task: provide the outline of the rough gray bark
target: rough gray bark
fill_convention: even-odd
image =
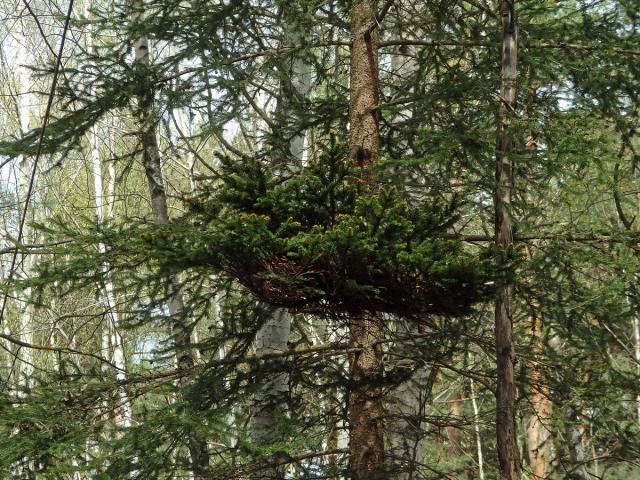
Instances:
[[[169,220],[167,198],[161,166],[161,160],[156,128],[152,110],[154,98],[153,91],[149,89],[142,89],[138,95],[142,145],[143,149],[143,164],[149,188],[153,221],[157,224],[167,224]],[[183,370],[191,370],[195,364],[193,349],[191,345],[191,333],[186,319],[184,315],[184,302],[175,278],[170,275],[166,282],[166,291],[168,308],[172,321],[172,334],[177,350],[177,366]],[[188,436],[190,461],[194,476],[198,479],[205,479],[209,477],[209,457],[206,440],[196,432],[190,431]],[[136,40],[134,46],[134,62],[143,72],[150,64],[148,39],[143,37]],[[142,0],[134,0],[133,5],[137,15],[142,19],[143,11]],[[186,387],[187,376],[180,380]]]
[[[513,187],[513,139],[510,130],[510,117],[515,108],[516,101],[517,43],[518,30],[514,4],[511,0],[503,0],[501,6],[503,35],[502,54],[502,69],[500,91],[500,102],[496,158],[495,227],[495,243],[506,252],[513,243],[513,236],[511,212],[511,203]],[[508,282],[501,286],[498,292],[495,305],[495,333],[497,364],[496,413],[496,424],[497,446],[501,480],[520,480],[520,466],[516,436],[515,409],[515,390],[514,372],[515,354],[513,334],[513,285]],[[504,267],[504,262],[499,260],[498,268]]]
[[[389,445],[389,455],[400,468],[394,472],[394,477],[398,480],[413,480],[419,477],[416,472],[424,461],[424,443],[423,420],[428,392],[429,375],[426,368],[420,366],[415,372],[412,377],[400,384],[393,392],[388,411],[386,428]]]
[[[279,424],[287,412],[287,402],[289,390],[289,379],[286,373],[268,374],[263,381],[254,400],[254,411],[251,426],[251,432],[252,440],[258,445],[268,445],[271,441],[281,440],[279,429]],[[291,326],[291,316],[285,309],[277,309],[265,322],[256,334],[256,355],[278,352],[288,351],[288,343]],[[274,480],[282,478],[282,473],[278,467],[257,470],[252,476],[252,480]]]
[[[567,477],[573,480],[587,480],[590,476],[587,469],[585,450],[583,444],[583,439],[584,427],[580,424],[577,412],[575,408],[571,407],[568,414],[568,424],[566,433],[569,452],[569,459],[570,463]]]

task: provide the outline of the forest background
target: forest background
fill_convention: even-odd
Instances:
[[[101,0],[3,0],[0,27],[0,278],[0,477],[15,479],[401,479],[632,479],[640,476],[639,118],[640,3],[636,0],[375,1]]]

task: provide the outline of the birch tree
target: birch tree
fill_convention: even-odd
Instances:
[[[288,128],[286,119],[296,118],[302,110],[311,87],[312,67],[298,54],[294,53],[286,62],[285,69],[278,80],[280,94],[276,101],[273,137],[275,137],[276,146],[273,153],[275,166],[279,165],[286,171],[299,172],[303,165],[304,157],[305,131],[295,124]],[[251,431],[252,439],[257,445],[264,446],[282,438],[282,422],[286,413],[289,390],[289,379],[286,373],[276,373],[268,376],[260,382],[254,405]],[[256,355],[260,356],[271,353],[281,353],[288,350],[292,323],[292,315],[284,309],[278,307],[264,322],[257,331],[255,339]],[[303,39],[298,30],[286,17],[295,15],[295,10],[291,11],[288,7],[282,7],[279,13],[285,17],[283,46],[293,45],[298,47]],[[277,468],[258,471],[254,476],[257,480],[277,479],[282,475]],[[279,155],[284,155],[287,160],[278,159]],[[284,152],[279,146],[285,145]]]
[[[145,76],[150,64],[150,51],[148,38],[142,37],[135,40],[134,51],[134,63],[140,75],[143,86],[138,95],[138,111],[141,131],[140,135],[143,151],[142,161],[148,184],[152,217],[155,224],[166,225],[169,221],[168,203],[162,169],[159,145],[156,130],[157,124],[153,111],[154,93],[145,83]],[[171,320],[171,332],[176,349],[177,365],[181,370],[187,371],[193,368],[195,364],[194,353],[191,344],[191,332],[184,311],[184,301],[175,274],[169,274],[166,283],[167,306]],[[197,431],[190,431],[188,435],[190,463],[196,479],[208,478],[209,460],[206,441]],[[134,0],[133,5],[138,20],[143,19],[145,11],[143,0]],[[187,388],[186,377],[182,377],[181,384],[182,389]]]
[[[124,347],[114,287],[109,274],[109,265],[105,263],[101,266],[104,277],[104,286],[98,286],[101,290],[102,302],[106,311],[106,323],[103,327],[102,340],[105,356],[111,349],[113,362],[117,369],[115,378],[122,384],[118,389],[118,409],[120,413],[116,417],[116,422],[119,427],[126,428],[132,426],[132,409],[131,402],[124,386],[127,378],[127,365],[125,359]],[[107,187],[107,192],[104,191],[103,166],[100,155],[99,137],[97,131],[99,125],[95,125],[90,129],[89,138],[90,158],[93,177],[96,222],[99,228],[112,222],[113,209],[112,205],[115,183],[114,172],[110,171]],[[88,42],[88,50],[93,51],[93,34],[89,31]],[[85,16],[89,18],[90,5],[86,3],[84,11]],[[99,242],[98,247],[100,253],[104,253],[105,245]]]
[[[430,392],[430,375],[427,366],[423,363],[414,367],[414,362],[408,359],[403,359],[398,362],[400,368],[404,368],[412,374],[393,390],[389,396],[389,400],[386,428],[389,446],[389,455],[391,459],[401,462],[400,471],[394,474],[398,480],[411,480],[419,477],[417,471],[424,461],[425,444],[427,436],[424,431],[424,416]],[[414,93],[412,86],[415,82],[419,69],[416,45],[399,45],[394,47],[391,56],[391,73],[394,96],[400,98],[404,95]],[[398,2],[392,16],[393,24],[390,30],[399,38],[406,38],[410,33],[411,23],[410,19],[409,2]],[[413,334],[420,334],[415,323],[398,320],[396,334],[408,340]],[[406,108],[396,114],[394,120],[401,124],[410,123],[412,118],[412,108]],[[409,152],[410,145],[402,145]],[[398,138],[397,143],[403,143]]]

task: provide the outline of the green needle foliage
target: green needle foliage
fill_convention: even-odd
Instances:
[[[189,434],[196,432],[209,441],[211,478],[245,478],[271,461],[300,455],[293,478],[346,477],[346,458],[304,457],[337,446],[338,425],[345,425],[348,379],[344,326],[361,313],[383,313],[385,370],[379,377],[390,405],[397,386],[410,388],[423,368],[430,374],[419,386],[426,399],[411,435],[425,440],[425,462],[415,480],[477,475],[476,440],[481,439],[487,478],[498,478],[493,429],[495,377],[492,294],[506,276],[515,286],[514,325],[517,359],[518,431],[527,452],[526,428],[535,417],[533,395],[541,391],[552,404],[550,418],[542,423],[550,479],[577,478],[582,467],[595,479],[635,478],[638,474],[638,370],[633,329],[640,311],[638,217],[640,3],[636,0],[594,2],[519,0],[518,102],[510,117],[514,145],[513,248],[503,252],[492,247],[496,113],[500,105],[500,12],[495,2],[395,2],[381,21],[380,77],[381,163],[367,178],[347,161],[343,132],[347,132],[350,1],[143,1],[144,16],[127,1],[106,3],[74,23],[78,37],[68,45],[52,115],[44,136],[41,165],[35,194],[28,218],[36,218],[18,252],[37,256],[37,266],[21,260],[13,282],[2,286],[9,299],[2,329],[21,339],[26,308],[33,308],[34,345],[75,346],[73,351],[34,350],[35,372],[26,384],[18,371],[31,350],[8,343],[0,399],[0,478],[21,467],[37,478],[69,478],[78,471],[92,478],[177,478],[189,476]],[[251,404],[262,380],[279,373],[289,377],[288,415],[274,429],[281,434],[272,444],[256,445],[250,434]],[[158,131],[171,223],[156,226],[150,219],[146,183],[140,167],[141,131]],[[275,360],[253,358],[253,338],[276,306],[305,314],[294,317],[290,348],[324,348]],[[98,131],[104,181],[108,163],[116,172],[112,219],[96,226],[87,137],[93,126]],[[184,297],[183,322],[199,334],[199,342],[179,346],[168,311],[169,279]],[[26,162],[37,151],[41,130],[2,135],[0,154]],[[125,346],[127,380],[117,379],[104,339],[114,307]],[[313,74],[308,98],[291,100],[290,63],[302,57]],[[3,185],[1,193],[7,231],[18,222],[21,194]],[[306,134],[307,165],[291,168],[289,139]],[[119,429],[117,419],[120,387],[131,397],[133,426]],[[130,48],[142,35],[150,40],[150,66],[133,65]],[[177,368],[173,358],[197,350],[201,355],[188,372]],[[398,57],[416,63],[402,76],[392,69]],[[112,284],[117,305],[104,305],[106,282]],[[189,188],[182,168],[191,153],[194,164]],[[14,104],[3,102],[2,117],[13,115]],[[146,125],[140,125],[140,103],[147,103]],[[584,447],[586,458],[577,460],[575,447]],[[88,51],[83,35],[92,35],[93,47]],[[384,421],[407,420],[404,412]]]
[[[377,172],[375,184],[361,181],[361,170],[346,163],[344,149],[338,144],[285,182],[264,161],[222,159],[219,178],[196,196],[185,200],[191,211],[165,227],[144,222],[102,230],[96,235],[69,230],[61,222],[49,231],[53,238],[76,238],[73,242],[58,247],[55,259],[40,264],[41,277],[27,280],[32,286],[73,281],[76,286],[85,286],[100,279],[101,272],[96,266],[110,265],[110,275],[115,270],[129,271],[132,265],[146,263],[159,272],[159,282],[169,273],[194,268],[202,274],[220,274],[238,282],[263,301],[304,312],[357,314],[364,311],[393,313],[404,317],[415,317],[426,314],[465,315],[475,302],[488,298],[492,293],[496,275],[490,250],[476,251],[463,247],[462,241],[449,232],[464,202],[454,196],[449,202],[428,195],[416,198],[388,180],[385,170]],[[71,253],[67,262],[60,262],[59,255],[64,251]],[[99,254],[98,243],[107,247],[104,255]],[[79,246],[86,254],[78,254]]]
[[[471,305],[492,292],[487,286],[492,276],[489,257],[463,250],[461,241],[446,235],[456,218],[460,201],[455,198],[448,203],[429,197],[414,200],[399,187],[388,182],[384,171],[377,172],[375,185],[362,181],[360,169],[347,165],[344,149],[336,145],[292,178],[282,182],[263,162],[223,159],[221,181],[204,194],[190,201],[196,219],[212,236],[208,246],[211,263],[244,285],[258,297],[273,304],[314,312],[343,312],[356,313],[365,310],[412,316],[428,313],[459,315],[467,312]]]

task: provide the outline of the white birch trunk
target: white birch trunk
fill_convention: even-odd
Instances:
[[[287,373],[269,374],[263,382],[259,391],[256,395],[252,425],[252,434],[253,440],[259,443],[270,436],[277,427],[278,420],[286,411],[285,404],[289,389],[288,377]],[[256,355],[288,351],[288,343],[291,326],[291,316],[283,309],[277,309],[256,333]],[[263,479],[272,477],[259,477]]]
[[[482,444],[480,432],[479,410],[477,402],[476,395],[475,383],[473,379],[474,378],[470,378],[470,389],[472,405],[474,417],[474,429],[476,444],[478,468],[479,480],[485,480],[484,468],[484,464]]]
[[[158,137],[153,119],[153,92],[149,90],[141,93],[138,97],[142,144],[143,148],[143,163],[150,193],[152,220],[159,225],[167,224],[169,220],[167,198],[162,171]],[[181,369],[187,371],[193,368],[195,364],[193,350],[191,344],[191,333],[184,317],[184,301],[175,276],[169,276],[166,283],[167,306],[172,320],[171,326],[173,339],[176,346],[177,365]],[[188,435],[188,446],[191,469],[196,479],[205,479],[209,477],[209,458],[207,442],[198,432],[191,430]],[[134,64],[143,69],[150,66],[150,54],[149,43],[146,37],[137,38],[134,44]],[[132,5],[136,11],[137,19],[142,19],[144,14],[143,0],[133,0]],[[183,376],[179,382],[185,388],[189,377]]]
[[[251,425],[251,439],[259,445],[267,443],[277,427],[278,422],[286,413],[286,401],[289,389],[289,376],[285,373],[280,373],[267,377],[261,384],[254,403],[254,412]],[[255,345],[257,355],[272,352],[280,352],[288,350],[288,343],[291,329],[292,317],[285,309],[276,309],[256,333]],[[312,77],[312,67],[299,57],[294,55],[290,65],[290,77],[293,99],[289,98],[285,91],[282,81],[280,90],[282,95],[275,110],[286,112],[292,106],[292,102],[304,102],[310,90]],[[298,172],[304,164],[305,134],[301,132],[292,137],[288,143],[288,149],[293,161],[291,171]],[[252,478],[262,480],[276,480],[281,474],[275,469],[268,469],[256,473]],[[288,27],[288,41],[295,45],[299,44],[301,40],[300,35]]]
[[[16,105],[21,136],[28,132],[33,99],[31,92],[31,80],[28,70],[22,65],[29,64],[29,57],[23,45],[18,41],[17,56],[17,73],[19,85],[17,90]],[[17,158],[16,183],[17,207],[16,211],[18,218],[26,214],[27,196],[33,164],[32,158],[21,155]],[[31,348],[23,348],[16,351],[18,358],[14,365],[18,388],[18,395],[24,396],[33,385],[33,357]],[[33,343],[34,315],[34,306],[29,303],[32,291],[29,286],[23,292],[27,303],[18,303],[17,336],[21,341],[31,344]],[[32,478],[33,462],[28,457],[24,457],[21,462],[10,469],[16,476],[15,478]],[[23,263],[23,269],[24,275],[28,276],[36,259],[32,256],[28,256]],[[21,237],[27,242],[30,236],[28,225],[26,221]]]
[[[393,477],[398,480],[414,480],[421,477],[417,472],[424,461],[424,445],[423,420],[430,387],[429,373],[426,366],[422,365],[417,368],[411,377],[400,384],[389,394],[387,409],[387,425],[386,430],[389,446],[389,454],[399,468]],[[409,337],[413,330],[402,323],[396,332],[405,337]],[[413,368],[413,361],[399,361],[398,369],[402,368],[401,362],[407,362],[406,369]]]
[[[28,133],[33,99],[30,74],[24,66],[30,64],[29,57],[23,44],[18,41],[17,56],[17,72],[19,83],[18,94],[16,100],[16,108],[19,122],[20,136]],[[21,155],[17,159],[17,184],[18,206],[17,213],[19,217],[25,214],[25,210],[31,174],[33,167],[33,160],[29,157]],[[29,343],[33,343],[33,326],[34,308],[32,304],[28,303],[19,309],[18,330],[20,340]],[[32,384],[33,365],[32,364],[33,358],[31,349],[21,349],[21,361],[16,364],[19,384],[22,388],[30,388]],[[24,260],[24,273],[28,276],[36,259],[31,255]],[[22,238],[28,239],[30,234],[26,221]],[[27,302],[31,295],[31,288],[27,288],[24,292]]]
[[[101,266],[104,282],[104,288],[100,295],[102,297],[101,301],[107,310],[107,325],[102,334],[102,348],[107,347],[106,355],[110,345],[112,353],[112,361],[116,368],[116,379],[120,384],[118,391],[118,405],[116,417],[116,424],[124,429],[132,426],[132,411],[131,402],[124,386],[127,376],[127,368],[123,340],[119,330],[119,321],[113,284],[108,273],[109,267],[105,262]],[[105,197],[104,193],[102,167],[99,149],[99,141],[95,124],[90,131],[90,154],[94,187],[96,221],[99,229],[105,224],[105,208],[110,215],[114,213],[110,204],[113,198],[111,191],[114,187],[114,179],[110,177],[108,193]],[[93,50],[93,31],[89,31],[88,36],[88,49]],[[90,2],[86,2],[84,11],[85,17],[89,17]],[[101,254],[105,253],[105,245],[99,242],[98,249]]]
[[[636,372],[639,383],[640,381],[640,315],[636,313],[633,318],[633,326],[634,344],[635,350]],[[640,392],[636,396],[636,406],[637,420],[640,426]]]
[[[399,480],[412,480],[419,477],[416,471],[424,460],[424,448],[425,436],[422,431],[422,423],[427,396],[427,387],[429,375],[426,365],[422,365],[417,368],[412,378],[399,385],[390,395],[388,406],[387,434],[392,458],[401,465],[401,471],[394,476]],[[409,45],[395,46],[391,58],[391,74],[395,88],[405,94],[413,89],[405,87],[418,70],[417,55],[416,47]],[[393,18],[395,22],[393,29],[401,39],[406,33],[403,27],[406,15],[401,9]],[[401,322],[397,332],[408,337],[414,332],[415,326],[408,326]],[[409,108],[396,114],[394,120],[399,121],[411,118],[412,113]],[[397,8],[403,7],[401,1]]]
[[[31,64],[32,60],[24,44],[29,41],[26,37],[16,38],[15,61],[16,89],[15,106],[18,123],[18,133],[20,137],[28,132],[30,119],[34,109],[34,99],[31,74],[25,66]],[[15,171],[16,217],[19,219],[26,214],[27,198],[33,165],[33,160],[29,157],[21,155],[16,158]],[[32,348],[22,348],[15,351],[16,361],[9,367],[9,374],[14,374],[19,396],[25,396],[33,384],[33,374],[34,370]],[[34,306],[30,303],[31,288],[26,288],[23,292],[22,300],[18,299],[18,315],[15,335],[22,341],[29,344],[33,344],[33,337],[35,314]],[[32,478],[34,463],[29,457],[25,457],[20,461],[9,467],[9,478]],[[34,255],[28,255],[18,268],[23,274],[28,277],[36,259]],[[26,220],[22,234],[22,241],[26,243],[30,241],[31,233]],[[15,433],[20,435],[20,429],[16,428]],[[11,331],[9,326],[5,331]]]
[[[104,278],[104,288],[101,294],[103,303],[106,308],[108,321],[106,330],[109,336],[109,341],[113,354],[112,360],[117,369],[116,378],[121,385],[118,389],[119,404],[116,419],[117,424],[121,427],[128,428],[132,423],[132,412],[130,399],[123,385],[127,378],[126,372],[127,368],[124,351],[123,339],[119,332],[119,318],[117,310],[113,284],[108,274],[108,265],[104,263],[101,267]],[[91,157],[95,196],[96,218],[99,226],[104,225],[104,202],[102,168],[98,145],[98,139],[95,127],[93,127],[90,134],[91,138]],[[98,246],[100,253],[105,253],[105,247],[101,242]],[[103,333],[103,347],[106,342],[105,333]]]
[[[295,55],[291,62],[291,82],[296,101],[301,102],[305,101],[310,90],[312,79],[312,67],[302,59]],[[294,166],[294,171],[303,166],[305,154],[305,132],[300,132],[293,136],[289,142],[289,151],[296,163]],[[292,44],[299,45],[302,39],[298,32],[291,32],[289,36]],[[283,101],[285,109],[291,101]]]

